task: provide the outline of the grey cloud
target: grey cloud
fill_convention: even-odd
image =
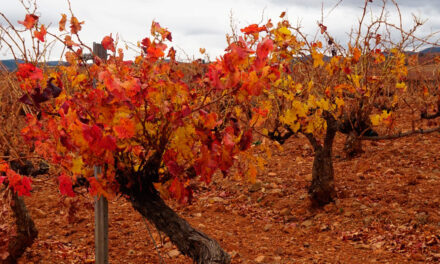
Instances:
[[[303,6],[307,7],[309,6],[314,7],[321,6],[323,2],[325,7],[333,6],[339,2],[339,0],[310,0],[306,1],[302,0],[268,0],[268,2],[278,5],[291,6],[293,5],[298,6]],[[438,9],[440,8],[436,0],[397,0],[398,5],[402,7],[428,7]],[[361,7],[365,4],[364,0],[342,0],[340,4],[342,6],[348,6]],[[383,2],[382,0],[374,0],[368,5],[375,6],[381,6]],[[387,5],[391,5],[393,1],[387,0]]]
[[[198,49],[203,46],[213,59],[222,53],[226,45],[225,34],[230,32],[230,12],[233,12],[234,23],[239,28],[244,27],[250,24],[260,22],[264,9],[264,17],[263,22],[270,18],[275,22],[282,11],[287,11],[287,16],[294,26],[299,20],[305,32],[313,36],[317,31],[316,21],[321,18],[321,6],[324,2],[324,21],[330,33],[342,43],[346,42],[351,26],[355,25],[360,14],[365,0],[344,0],[336,9],[328,13],[340,0],[213,0],[209,1],[199,0],[123,0],[71,0],[73,11],[80,21],[86,22],[81,33],[82,40],[87,43],[95,41],[110,33],[119,33],[124,40],[135,42],[149,35],[149,30],[152,20],[159,22],[162,26],[167,27],[173,34],[173,45],[179,46],[191,55],[200,56]],[[396,0],[400,5],[405,22],[409,26],[412,12],[429,20],[421,33],[440,30],[440,0]],[[38,0],[42,22],[47,26],[51,23],[53,28],[57,28],[61,13],[68,13],[66,1],[44,0]],[[24,19],[24,11],[17,0],[0,0],[9,3],[1,6],[1,11],[9,17],[14,24]],[[390,19],[396,20],[396,14],[390,0],[388,0]],[[373,0],[372,10],[376,11],[382,0]]]

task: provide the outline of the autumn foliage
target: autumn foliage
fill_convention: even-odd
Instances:
[[[204,76],[192,76],[191,83],[181,81],[185,75],[174,58],[175,51],[165,43],[171,39],[171,33],[153,21],[150,37],[143,39],[141,44],[142,54],[133,61],[125,61],[121,48],[116,54],[114,39],[107,35],[102,41],[103,47],[114,53],[105,62],[96,57],[94,65],[86,66],[81,59],[82,48],[66,52],[66,58],[70,65],[44,71],[33,63],[20,64],[16,74],[24,93],[21,101],[35,108],[40,115],[27,114],[27,126],[22,131],[23,136],[35,149],[39,155],[57,165],[59,169],[60,193],[73,196],[72,186],[80,176],[88,179],[90,193],[107,196],[119,193],[118,171],[131,171],[134,178],[125,179],[125,184],[132,185],[140,180],[136,175],[140,172],[150,173],[153,169],[157,175],[147,180],[154,182],[164,195],[171,195],[183,202],[191,200],[191,190],[188,186],[189,179],[199,175],[201,180],[209,183],[214,172],[219,169],[226,175],[233,162],[233,157],[250,146],[252,136],[240,128],[236,119],[212,112],[209,105],[224,93],[232,92],[236,87],[210,87]],[[76,18],[71,18],[71,35],[77,34],[80,26]],[[103,166],[103,174],[97,180],[93,176],[94,166]],[[258,54],[261,61],[268,55],[268,48]],[[60,29],[65,30],[65,14],[60,22]],[[157,159],[153,165],[147,161]],[[35,29],[34,34],[43,34]]]
[[[331,202],[334,195],[332,147],[336,133],[344,133],[357,140],[372,139],[380,135],[375,130],[385,134],[396,132],[396,113],[401,105],[406,104],[408,64],[405,48],[411,36],[420,25],[406,31],[380,19],[366,26],[361,18],[359,29],[347,43],[340,44],[332,37],[323,21],[318,22],[319,36],[311,40],[297,27],[292,26],[282,13],[279,22],[267,21],[264,25],[252,24],[229,36],[225,53],[207,66],[194,61],[186,64],[176,61],[176,51],[170,45],[172,38],[171,31],[152,21],[150,35],[138,42],[139,54],[133,61],[125,59],[123,51],[111,34],[102,39],[101,46],[111,53],[107,58],[101,58],[79,39],[83,23],[74,16],[62,14],[58,27],[61,36],[49,32],[45,25],[40,25],[38,15],[28,14],[19,23],[31,34],[33,42],[44,43],[49,35],[62,43],[68,51],[63,55],[68,64],[54,68],[48,68],[39,64],[40,51],[31,60],[24,54],[25,63],[19,65],[16,74],[22,95],[19,101],[34,109],[25,116],[27,126],[21,130],[23,138],[39,156],[51,163],[58,180],[60,193],[69,196],[75,196],[74,185],[85,179],[90,194],[107,196],[127,195],[134,205],[142,194],[152,189],[159,191],[163,197],[173,197],[182,203],[192,202],[191,182],[196,180],[210,183],[213,176],[218,171],[227,177],[238,156],[256,160],[246,152],[258,138],[266,137],[282,144],[292,136],[303,135],[314,149],[313,180],[308,194],[319,206]],[[30,195],[31,180],[11,170],[6,163],[0,163],[0,185],[4,184],[19,195]],[[257,174],[256,166],[238,166],[242,175],[248,175],[252,183]],[[393,40],[390,28],[396,29],[403,37],[397,42]],[[93,63],[88,64],[85,55],[88,51],[92,53]],[[194,67],[196,71],[189,71],[184,65]],[[103,172],[95,177],[97,167]]]

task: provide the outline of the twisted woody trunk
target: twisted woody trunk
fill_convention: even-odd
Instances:
[[[211,238],[202,232],[192,227],[189,223],[174,212],[164,201],[160,196],[153,183],[158,177],[158,169],[160,165],[160,158],[152,156],[143,170],[138,172],[130,171],[117,171],[117,179],[120,185],[120,191],[127,196],[133,207],[137,211],[150,222],[154,224],[159,231],[165,233],[173,244],[177,246],[181,253],[193,259],[196,264],[226,264],[230,263],[230,257],[221,247],[217,241]],[[128,179],[137,179],[136,184],[129,184]]]
[[[315,137],[311,134],[305,134],[315,151],[312,172],[312,182],[309,188],[308,192],[313,205],[316,206],[323,206],[333,201],[335,196],[334,177],[334,171],[332,159],[332,149],[335,136],[338,130],[338,123],[330,113],[325,112],[324,117],[327,123],[327,127],[323,145],[318,143]]]

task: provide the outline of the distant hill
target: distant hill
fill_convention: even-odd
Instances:
[[[9,71],[15,71],[17,68],[17,64],[15,60],[9,59],[11,60],[0,60],[0,63],[4,65],[8,70]],[[65,62],[54,61],[50,61],[45,64],[48,66],[54,66],[67,65],[67,63]],[[25,62],[22,60],[18,60],[18,64],[23,63]]]
[[[10,71],[15,71],[17,67],[15,60],[1,60],[0,62]],[[19,63],[23,63],[23,61],[19,61]]]
[[[440,53],[440,47],[429,47],[431,48],[427,48],[419,52],[419,53],[423,54],[430,53]]]

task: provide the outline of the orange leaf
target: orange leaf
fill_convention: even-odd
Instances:
[[[324,33],[327,29],[328,28],[324,25],[320,23],[319,24],[321,34],[325,34]]]
[[[34,27],[39,18],[39,17],[33,14],[27,14],[24,21],[18,21],[18,23],[23,25],[28,29],[30,29]]]
[[[211,113],[203,117],[204,121],[204,126],[209,129],[213,129],[220,123],[217,120],[218,117],[216,113]],[[221,124],[221,121],[220,122]]]
[[[158,45],[151,45],[147,50],[147,54],[148,58],[151,58],[156,59],[161,57],[165,55],[164,54],[162,47]]]
[[[60,31],[64,31],[65,29],[67,18],[66,14],[62,14],[62,17],[60,21],[59,22],[59,29]]]
[[[170,32],[165,28],[162,28],[159,23],[158,23],[154,21],[152,23],[151,30],[151,34],[154,35],[157,33],[161,35],[162,39],[162,40],[166,39],[170,41],[172,41],[172,37]]]
[[[119,125],[116,126],[112,128],[115,132],[117,137],[121,139],[130,138],[134,136],[135,134],[135,124],[131,119],[127,118],[121,118],[120,121]]]
[[[67,35],[66,34],[64,42],[67,47],[72,48],[72,46],[79,46],[78,44],[73,41],[72,40],[71,36]]]
[[[73,16],[72,17],[70,23],[71,33],[73,34],[77,34],[81,29],[82,28],[81,25],[85,23],[83,22],[84,21],[80,22],[79,22],[77,18]]]
[[[176,53],[175,49],[172,47],[171,47],[168,52],[167,58],[168,57],[173,61],[175,61],[175,57]]]
[[[110,36],[105,36],[102,41],[101,43],[104,48],[113,52],[115,52],[114,40],[113,39],[111,33]]]
[[[43,24],[40,29],[40,31],[34,31],[34,35],[39,41],[44,42],[44,39],[47,32],[47,31]]]
[[[355,62],[359,61],[359,60],[361,56],[361,52],[356,46],[353,51],[353,58]]]

